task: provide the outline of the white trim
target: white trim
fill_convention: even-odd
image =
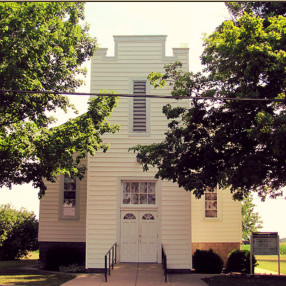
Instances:
[[[193,267],[193,263],[192,254],[193,248],[192,244],[193,238],[193,230],[192,219],[192,215],[193,209],[192,211],[193,206],[192,202],[193,198],[190,192],[190,198],[189,196],[190,204],[189,218],[190,230],[190,234],[189,239],[190,243],[189,256],[189,261],[190,269],[194,268]]]
[[[167,35],[115,35],[113,36],[114,40],[114,56],[107,56],[107,52],[108,48],[100,48],[96,50],[96,52],[95,56],[97,56],[101,55],[101,60],[104,61],[117,61],[118,59],[118,47],[120,42],[134,42],[138,43],[143,42],[154,42],[161,43],[162,50],[161,57],[162,62],[166,62],[178,60],[178,55],[187,54],[187,60],[189,56],[189,48],[173,48],[173,55],[171,56],[166,56],[166,43]],[[93,57],[92,57],[92,63],[93,61]]]
[[[75,215],[73,216],[64,216],[63,213],[63,208],[64,190],[64,175],[61,174],[59,180],[60,180],[59,189],[60,187],[59,194],[59,200],[58,219],[61,220],[79,220],[80,218],[80,181],[77,177],[76,179],[76,183],[75,200],[76,205],[75,208]]]
[[[222,196],[223,189],[220,189],[217,185],[217,217],[206,217],[205,214],[205,194],[204,196],[201,200],[201,208],[202,212],[201,213],[201,217],[204,222],[215,222],[222,221],[223,219],[223,211],[222,209],[223,205],[222,200],[223,202],[223,194]]]
[[[141,41],[150,42],[165,42],[167,38],[167,35],[114,35],[113,38],[114,38],[114,42],[143,42]]]

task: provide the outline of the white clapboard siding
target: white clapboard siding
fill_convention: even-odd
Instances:
[[[111,245],[120,238],[120,199],[121,191],[119,182],[121,178],[127,177],[141,179],[154,177],[156,171],[153,167],[147,172],[143,172],[134,152],[128,152],[128,148],[140,144],[148,144],[163,141],[168,122],[162,112],[162,106],[175,100],[163,99],[144,99],[144,102],[140,102],[142,109],[147,108],[150,117],[146,118],[148,131],[145,135],[133,133],[129,126],[129,121],[134,115],[129,108],[133,105],[133,98],[120,98],[117,106],[108,120],[112,123],[117,123],[121,125],[120,133],[104,136],[105,141],[110,143],[110,149],[105,153],[98,152],[95,157],[89,157],[88,161],[87,237],[86,268],[104,268],[104,255]],[[124,36],[115,38],[115,57],[106,57],[107,50],[99,50],[92,59],[91,82],[91,92],[97,92],[104,89],[113,90],[119,93],[133,93],[133,82],[142,82],[147,86],[142,89],[142,94],[162,94],[169,95],[170,87],[158,90],[151,87],[147,80],[148,74],[154,71],[164,73],[164,65],[174,61],[180,56],[188,64],[188,49],[175,49],[173,57],[165,57],[165,36],[140,36],[136,37]],[[191,269],[191,198],[190,194],[178,188],[176,184],[169,182],[157,182],[157,188],[158,194],[157,198],[159,219],[160,218],[158,227],[159,231],[160,242],[164,243],[168,257],[168,267],[176,269]],[[135,94],[141,93],[135,88]],[[181,102],[187,106],[188,102]],[[187,64],[183,69],[187,70]]]
[[[73,220],[69,220],[59,219],[60,197],[60,182],[59,178],[56,183],[45,182],[47,189],[46,194],[40,201],[39,226],[39,241],[47,242],[51,241],[58,242],[86,242],[86,199],[87,179],[86,177],[81,181],[79,183],[80,187],[79,196],[80,211],[79,212],[79,219]],[[81,163],[86,164],[86,160]]]
[[[206,242],[240,242],[242,237],[241,228],[241,203],[237,201],[233,201],[232,195],[229,190],[218,190],[223,193],[219,198],[221,199],[221,203],[218,203],[218,211],[222,212],[222,217],[219,219],[204,219],[204,196],[200,199],[192,198],[192,228],[197,231],[193,231],[192,237],[193,243],[197,242],[201,243]]]
[[[191,222],[191,195],[171,182],[167,182],[163,181],[161,185],[161,239],[167,254],[168,260],[168,268],[172,269],[188,269],[191,262],[191,251],[190,247],[191,227],[190,220]]]

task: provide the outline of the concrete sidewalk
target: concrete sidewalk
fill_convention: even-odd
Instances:
[[[263,274],[267,275],[271,274],[274,275],[278,275],[278,272],[268,270],[256,267],[255,268],[254,273],[257,274]]]
[[[108,276],[108,280],[106,283],[104,278],[104,274],[80,274],[74,279],[62,284],[62,286],[131,286],[165,286],[169,285],[176,286],[182,286],[186,285],[193,286],[206,286],[207,284],[201,280],[201,278],[215,276],[210,274],[169,274],[167,283],[164,282],[164,277],[162,268],[162,264],[132,263],[121,263],[116,265],[112,271],[111,269],[111,276]]]

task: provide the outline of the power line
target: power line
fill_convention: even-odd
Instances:
[[[221,100],[232,101],[251,101],[274,102],[286,102],[286,99],[278,99],[256,98],[243,98],[235,97],[237,98],[223,97],[212,97],[194,96],[196,97],[190,96],[170,96],[157,94],[157,95],[146,94],[144,97],[149,98],[175,99],[184,99],[207,100],[213,100],[217,101]],[[0,90],[0,92],[4,93],[9,93],[32,94],[50,94],[65,95],[88,96],[104,96],[123,97],[130,98],[137,97],[143,97],[138,95],[130,94],[124,94],[102,93],[92,93],[72,92],[74,93],[69,92],[65,92],[45,91],[38,91],[18,90]]]
[[[85,93],[73,92],[75,93],[67,92],[63,92],[43,91],[35,91],[7,90],[0,90],[0,92],[18,93],[27,94],[50,94],[67,95],[86,96],[104,96],[123,97],[131,98],[134,97],[143,97],[141,96],[140,96],[132,94],[125,94],[97,93]],[[172,96],[160,95],[144,95],[144,97],[151,98],[163,98],[176,99],[176,98]],[[187,99],[190,97],[185,97],[183,98]]]

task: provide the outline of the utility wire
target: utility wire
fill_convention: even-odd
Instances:
[[[194,96],[196,97],[190,96],[174,96],[158,95],[160,94],[155,95],[147,94],[143,96],[136,95],[132,94],[122,94],[100,93],[92,93],[72,92],[74,93],[69,92],[65,92],[43,91],[37,91],[17,90],[0,90],[1,93],[9,93],[32,94],[52,94],[65,95],[88,96],[104,96],[123,97],[130,98],[137,97],[135,98],[141,97],[152,98],[175,99],[184,99],[207,100],[216,100],[239,101],[253,101],[276,102],[286,102],[286,99],[278,99],[256,98],[241,98],[237,97],[233,98],[227,97],[212,97]]]

